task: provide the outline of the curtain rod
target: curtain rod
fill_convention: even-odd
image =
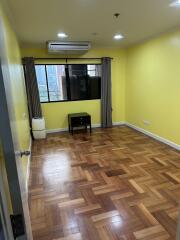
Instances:
[[[49,58],[45,58],[37,57],[39,58],[34,58],[34,60],[100,60],[103,58],[55,58],[51,57]],[[113,60],[113,58],[110,59]]]

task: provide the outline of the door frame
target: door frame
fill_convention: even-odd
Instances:
[[[18,175],[16,163],[15,150],[14,151],[13,139],[12,135],[11,130],[9,115],[7,103],[6,98],[6,94],[4,84],[4,80],[2,70],[1,60],[0,62],[0,103],[1,101],[0,108],[0,114],[1,118],[0,125],[0,134],[3,152],[4,156],[5,164],[7,175],[8,182],[11,199],[12,206],[13,212],[14,215],[20,214],[24,217],[22,202],[21,193]],[[25,236],[24,240],[25,238],[26,240],[26,234]]]
[[[29,216],[28,211],[28,200],[24,193],[25,192],[21,189],[25,189],[25,183],[23,178],[22,180],[22,173],[20,167],[20,159],[21,157],[17,135],[16,125],[14,120],[16,119],[14,109],[12,104],[13,102],[11,91],[10,80],[10,74],[8,58],[5,39],[5,34],[4,23],[2,17],[0,17],[0,103],[1,101],[0,108],[0,114],[1,118],[0,123],[0,136],[4,155],[5,165],[6,170],[12,206],[12,210],[14,215],[21,215],[25,231],[23,235],[15,239],[28,240],[32,240],[32,235]]]

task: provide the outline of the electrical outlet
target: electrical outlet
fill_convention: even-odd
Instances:
[[[149,126],[151,124],[150,121],[146,120],[143,120],[144,125]]]

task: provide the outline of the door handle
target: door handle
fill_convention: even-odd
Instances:
[[[21,151],[20,154],[21,157],[26,156],[28,156],[32,153],[28,150],[24,151]]]

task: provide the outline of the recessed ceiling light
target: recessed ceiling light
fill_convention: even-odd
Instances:
[[[68,35],[62,32],[61,32],[56,35],[60,38],[67,38],[68,36]]]
[[[173,1],[170,5],[172,7],[180,7],[180,0],[175,0],[177,1]]]
[[[119,40],[124,38],[125,37],[121,34],[116,34],[115,36],[114,34],[114,39]]]

